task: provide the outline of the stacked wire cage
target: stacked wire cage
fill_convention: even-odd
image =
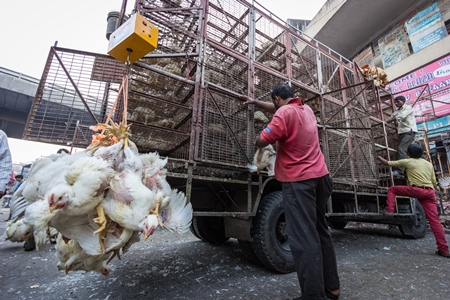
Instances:
[[[159,29],[158,47],[130,67],[127,117],[131,126],[131,138],[142,152],[156,151],[180,163],[168,164],[169,169],[183,168],[186,162],[194,164],[200,175],[228,177],[230,175],[222,170],[245,171],[254,154],[254,139],[269,122],[272,115],[245,105],[238,97],[244,95],[264,101],[271,101],[270,93],[274,84],[287,82],[291,85],[296,96],[301,97],[315,112],[319,126],[322,146],[333,178],[347,182],[374,183],[378,178],[370,111],[375,115],[379,113],[376,94],[359,91],[365,88],[355,74],[352,63],[275,17],[256,2],[229,0],[138,0],[135,8]],[[105,121],[110,112],[116,122],[121,122],[120,105],[111,113],[112,106],[117,97],[125,66],[106,55],[52,47],[27,126],[25,139],[84,147],[89,145],[92,132],[88,127]],[[209,172],[201,173],[201,166],[206,166]]]

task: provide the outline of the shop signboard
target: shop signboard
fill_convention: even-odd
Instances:
[[[450,131],[450,116],[445,116],[440,118],[421,123],[417,127],[419,131],[422,130],[426,130],[429,137],[438,134],[442,134],[442,133]]]
[[[417,52],[435,42],[447,36],[447,30],[440,11],[438,4],[434,2],[434,4],[419,12],[413,17],[407,21],[406,20],[405,26],[407,30],[412,47],[414,52]]]
[[[406,103],[414,106],[417,123],[425,121],[430,118],[424,116],[438,117],[445,116],[450,114],[450,54],[449,54],[429,64],[406,75],[393,81],[385,87],[395,96],[403,95],[406,99]],[[429,89],[416,88],[428,84]],[[430,101],[421,101],[421,99],[430,99]]]
[[[401,61],[407,57],[411,55],[408,46],[408,37],[403,26],[394,29],[388,34],[379,40],[378,43],[380,50],[382,58],[383,66],[385,69]]]

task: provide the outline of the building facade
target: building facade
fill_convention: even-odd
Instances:
[[[406,97],[408,103],[414,106],[419,132],[417,138],[425,141],[438,173],[449,174],[450,140],[450,37],[450,0],[416,0],[412,1],[400,0],[393,1],[385,0],[374,1],[366,0],[328,0],[306,28],[305,34],[327,45],[341,55],[351,60],[360,67],[366,64],[384,69],[388,76],[389,83],[385,88],[392,98],[401,94]]]

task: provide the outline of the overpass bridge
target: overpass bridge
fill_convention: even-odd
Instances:
[[[40,80],[15,71],[0,67],[0,129],[4,131],[11,138],[21,139],[23,135],[24,130],[32,103]]]
[[[72,78],[66,76],[58,75],[59,81],[55,81],[52,75],[59,74],[62,65],[53,62],[50,74],[46,73],[46,82],[43,86],[37,102],[33,104],[41,80],[15,71],[0,67],[0,129],[4,131],[8,137],[61,145],[71,145],[77,130],[79,122],[91,125],[97,123],[98,109],[91,113],[89,103],[98,102],[104,94],[102,89],[100,96],[80,95],[81,86],[78,90],[70,83]],[[83,131],[85,131],[83,140],[84,144],[89,144],[92,131],[88,129],[88,126],[84,126]]]

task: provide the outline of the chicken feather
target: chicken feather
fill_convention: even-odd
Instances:
[[[107,267],[104,261],[109,258],[110,254],[90,255],[83,250],[78,242],[74,240],[70,240],[66,243],[63,238],[63,234],[59,234],[57,238],[55,247],[56,255],[59,260],[57,266],[59,270],[65,270],[66,274],[70,271],[82,270],[87,271],[94,271],[102,274],[105,276],[109,276],[109,267]]]
[[[254,158],[252,164],[248,164],[247,166],[250,172],[256,172],[259,174],[260,171],[266,168],[267,168],[269,177],[274,175],[274,168],[276,157],[276,153],[272,145],[268,145],[268,146],[262,148],[258,148],[256,152],[255,153]]]
[[[46,196],[51,209],[60,209],[63,214],[70,216],[74,216],[83,215],[94,209],[102,201],[104,192],[108,186],[110,178],[114,175],[114,171],[109,163],[101,158],[93,157],[84,157],[71,164],[65,174],[65,182],[59,184],[50,189]]]
[[[166,229],[176,232],[180,234],[187,232],[189,229],[191,224],[193,212],[192,205],[190,202],[187,202],[187,198],[183,192],[176,189],[173,189],[170,195],[170,200],[168,205],[165,209],[161,211],[160,218],[161,216],[161,221]]]
[[[33,235],[33,227],[29,225],[27,225],[23,223],[23,219],[21,219],[16,222],[11,222],[10,220],[7,224],[6,235],[6,240],[8,240],[12,242],[22,242],[26,240]]]
[[[107,192],[102,204],[107,215],[114,221],[124,227],[133,231],[140,230],[139,224],[156,205],[155,194],[142,184],[141,177],[140,175],[133,172],[123,171],[112,179],[110,183],[110,188]]]
[[[65,238],[77,241],[82,249],[89,255],[99,255],[103,254],[98,238],[91,233],[99,227],[92,221],[95,209],[87,214],[68,218],[62,214],[58,214],[51,222],[51,225],[55,227]],[[116,243],[117,239],[112,233],[107,233],[104,238],[104,242],[106,246]]]
[[[168,159],[161,159],[158,153],[152,152],[153,153],[141,154],[140,158],[143,164],[143,181],[144,185],[155,193],[161,192],[164,197],[169,196],[171,192],[171,188],[169,184],[166,179],[167,168],[165,169]],[[166,203],[161,203],[161,210],[166,206]]]
[[[55,217],[58,212],[50,212],[47,200],[39,200],[32,203],[26,208],[24,217],[22,222],[26,225],[32,226],[34,231],[32,232],[34,233],[36,246],[39,251],[39,246],[46,242],[47,233],[47,229],[49,225],[51,220]]]

